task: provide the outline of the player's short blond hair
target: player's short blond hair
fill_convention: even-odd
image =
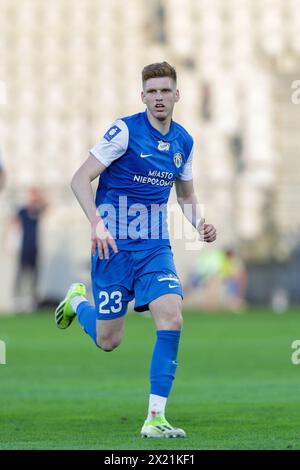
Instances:
[[[168,77],[172,78],[175,82],[176,84],[177,80],[177,74],[175,68],[165,61],[163,62],[150,64],[144,67],[142,71],[142,79],[143,85],[148,79],[152,78],[163,77]]]

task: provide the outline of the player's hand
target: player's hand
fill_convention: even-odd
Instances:
[[[117,246],[111,234],[106,228],[101,217],[97,217],[96,219],[91,222],[91,239],[92,245],[91,247],[92,255],[96,255],[96,247],[98,247],[98,255],[101,260],[105,258],[105,259],[109,259],[109,245],[113,249],[114,253],[118,252]]]
[[[210,243],[216,240],[216,234],[217,236],[216,228],[211,224],[206,224],[204,219],[203,218],[197,229],[199,233],[200,237],[199,238],[200,240],[205,242]]]

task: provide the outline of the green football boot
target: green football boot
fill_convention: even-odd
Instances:
[[[182,438],[186,437],[185,431],[179,428],[175,428],[169,424],[164,416],[157,416],[145,422],[142,428],[141,433],[142,438]]]
[[[70,286],[66,296],[58,306],[55,311],[55,320],[57,327],[61,329],[65,329],[69,327],[77,314],[74,311],[70,302],[75,296],[86,296],[86,289],[84,285],[80,283],[75,283]]]

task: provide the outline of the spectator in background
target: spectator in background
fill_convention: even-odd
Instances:
[[[218,276],[222,262],[223,254],[222,250],[216,249],[211,249],[201,254],[201,256],[197,259],[192,268],[188,274],[187,282],[184,288],[185,295],[187,295],[196,289],[204,289],[214,278]]]
[[[234,311],[240,311],[245,305],[245,297],[247,285],[247,273],[244,264],[233,248],[224,250],[224,254],[219,273],[223,286],[224,307]]]
[[[247,273],[242,261],[233,249],[212,249],[202,254],[196,262],[189,274],[184,290],[186,296],[193,293],[198,293],[197,303],[206,309],[212,310],[221,308],[233,311],[239,311],[245,307],[245,295],[247,284]]]
[[[46,208],[46,203],[42,193],[37,187],[31,187],[28,192],[28,197],[27,204],[18,210],[14,222],[21,232],[21,244],[18,256],[17,272],[15,282],[15,298],[17,311],[30,311],[35,309],[38,305],[37,289],[38,279],[39,234],[39,221]],[[24,290],[26,294],[24,296]]]

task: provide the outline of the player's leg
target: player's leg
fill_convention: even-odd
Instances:
[[[121,252],[117,254],[110,253],[110,258],[107,260],[100,260],[96,255],[92,259],[92,273],[91,271],[93,293],[95,306],[91,305],[86,298],[85,285],[78,283],[72,284],[64,300],[60,303],[55,312],[55,320],[58,327],[64,329],[68,327],[77,315],[78,320],[84,330],[92,339],[97,346],[106,351],[113,351],[121,341],[123,335],[124,325],[124,317],[127,311],[128,302],[133,299],[133,294],[130,290],[131,282],[131,266],[130,259],[126,253]]]
[[[83,328],[92,338],[96,343],[96,311],[94,306],[89,303],[86,297],[86,289],[83,283],[73,283],[70,287],[65,297],[58,306],[55,311],[55,321],[58,328],[65,329],[69,327],[77,315],[79,321]]]
[[[150,376],[151,393],[149,402],[148,419],[154,416],[164,415],[167,399],[170,394],[178,363],[177,358],[182,326],[182,313],[181,315],[182,300],[180,296],[175,294],[166,294],[149,303],[149,307],[156,326],[156,341],[153,353],[151,365]]]
[[[153,352],[150,370],[150,392],[148,414],[146,421],[142,429],[142,437],[185,437],[185,432],[181,429],[171,426],[165,418],[165,409],[175,376],[178,363],[177,358],[182,325],[181,305],[182,301],[181,296],[174,294],[166,294],[149,303],[149,307],[156,326],[156,341]]]
[[[112,351],[119,345],[123,337],[125,316],[127,312],[128,304],[133,298],[132,278],[133,276],[132,262],[130,253],[122,251],[115,253],[110,249],[110,258],[107,260],[101,260],[97,257],[93,259],[92,272],[92,281],[93,293],[96,309],[96,341],[98,346],[105,351]]]
[[[137,279],[135,285],[135,310],[140,311],[150,310],[156,325],[156,341],[153,352],[150,370],[150,391],[148,415],[142,430],[142,437],[185,437],[185,431],[172,427],[166,420],[164,415],[166,403],[171,390],[177,367],[177,357],[182,325],[181,305],[182,301],[182,288],[175,269],[172,252],[169,247],[164,246],[157,250],[143,254],[145,262],[142,268],[138,271],[140,275]]]
[[[92,339],[96,345],[105,351],[111,351],[117,347],[121,342],[123,336],[125,315],[127,310],[128,301],[122,303],[122,309],[120,309],[121,316],[117,316],[115,313],[111,313],[111,309],[115,312],[118,308],[114,300],[111,306],[108,301],[106,305],[107,313],[104,317],[98,313],[99,305],[95,306],[89,303],[85,296],[86,294],[85,286],[80,283],[72,284],[64,300],[59,305],[56,310],[55,315],[56,324],[61,329],[67,329],[77,315],[78,320],[84,330]],[[120,298],[126,298],[126,295],[122,296],[120,292]],[[109,297],[108,291],[106,296]]]
[[[96,328],[97,334],[97,345],[104,351],[108,352],[112,351],[117,348],[120,344],[123,338],[124,330],[125,319],[125,315],[121,316],[121,317],[110,320],[97,320]]]
[[[168,330],[181,331],[183,322],[182,315],[182,299],[181,295],[168,293],[160,296],[156,299],[149,303],[149,309],[154,320],[157,331],[162,330]]]

